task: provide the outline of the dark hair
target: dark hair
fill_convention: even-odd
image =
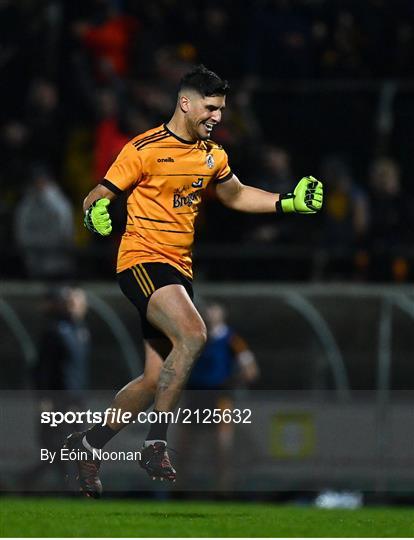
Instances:
[[[221,79],[217,74],[209,70],[202,64],[197,66],[180,80],[179,91],[186,89],[194,90],[204,97],[209,96],[214,96],[218,95],[225,96],[229,88],[228,81]]]

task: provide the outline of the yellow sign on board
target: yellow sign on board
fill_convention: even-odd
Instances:
[[[281,412],[273,415],[271,422],[271,445],[270,449],[272,457],[281,458],[305,458],[313,455],[315,450],[315,427],[313,414],[305,412]]]

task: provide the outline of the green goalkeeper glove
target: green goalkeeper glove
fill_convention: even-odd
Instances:
[[[106,207],[110,204],[110,200],[106,198],[102,198],[95,201],[87,210],[85,214],[84,220],[84,224],[86,228],[95,233],[99,234],[103,236],[107,236],[111,233],[112,229],[111,219],[108,211]]]
[[[281,194],[279,200],[276,204],[276,209],[278,212],[289,213],[294,212],[302,214],[312,214],[317,212],[321,209],[323,201],[323,184],[312,176],[308,176],[301,179],[292,193]]]

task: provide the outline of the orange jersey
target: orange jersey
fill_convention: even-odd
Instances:
[[[169,263],[189,278],[192,279],[192,249],[194,238],[194,227],[199,205],[204,191],[210,182],[220,183],[229,179],[232,175],[225,152],[220,145],[210,141],[187,142],[170,132],[163,124],[136,137],[126,144],[105,176],[104,185],[118,193],[128,190],[127,209],[127,225],[121,241],[118,254],[117,273],[138,263],[149,262],[158,262]]]

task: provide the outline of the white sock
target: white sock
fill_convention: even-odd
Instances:
[[[158,442],[164,443],[166,446],[167,442],[168,441],[162,440],[148,440],[144,441],[144,446],[145,448]]]
[[[96,453],[98,450],[91,446],[88,442],[85,435],[82,440],[82,444],[85,448],[87,450],[91,453],[93,454],[95,450]]]

